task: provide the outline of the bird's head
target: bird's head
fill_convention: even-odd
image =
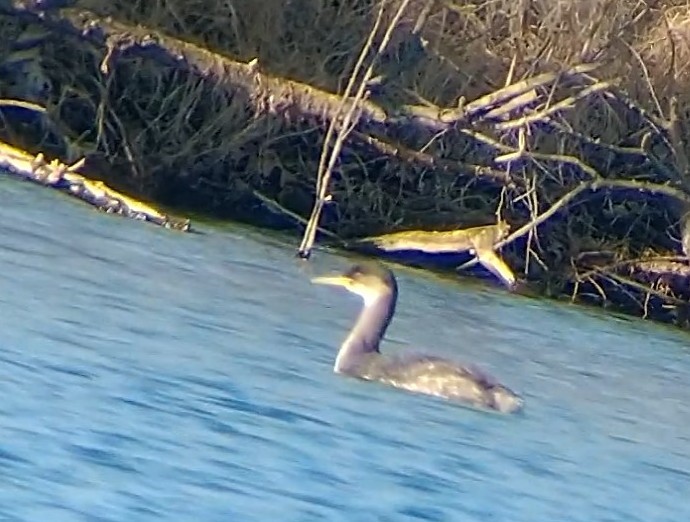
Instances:
[[[352,266],[345,272],[339,275],[315,277],[311,281],[316,284],[322,284],[342,287],[350,292],[360,296],[364,300],[365,304],[369,304],[377,300],[382,296],[392,294],[397,292],[397,284],[393,273],[383,265],[377,264],[360,263]]]

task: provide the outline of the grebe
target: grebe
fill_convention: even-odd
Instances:
[[[340,286],[362,298],[364,306],[352,330],[341,346],[336,359],[334,369],[336,373],[371,381],[376,381],[414,392],[432,395],[474,407],[493,410],[503,413],[513,413],[522,409],[524,402],[520,396],[480,371],[437,356],[411,354],[393,357],[383,355],[380,351],[380,343],[394,315],[398,296],[397,283],[393,272],[379,264],[357,264],[341,275],[312,278],[312,283]]]

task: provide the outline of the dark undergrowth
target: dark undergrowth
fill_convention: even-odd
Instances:
[[[512,269],[541,293],[577,299],[686,326],[690,276],[684,253],[685,218],[690,200],[690,165],[686,146],[690,89],[690,9],[687,1],[555,0],[514,1],[412,0],[374,67],[377,80],[369,86],[367,102],[385,111],[379,122],[362,116],[345,141],[332,178],[321,226],[341,240],[409,229],[449,230],[507,220],[518,233],[502,249]],[[244,0],[225,2],[214,0],[82,0],[43,19],[12,8],[0,9],[0,98],[31,101],[47,109],[47,116],[14,107],[0,107],[0,137],[11,143],[73,161],[82,156],[116,188],[173,207],[210,216],[300,232],[313,206],[319,159],[332,113],[313,111],[308,102],[343,92],[365,41],[373,31],[382,0]],[[147,51],[122,52],[124,29],[134,27],[209,51],[206,67],[184,67]],[[117,40],[55,29],[63,22],[72,28],[78,12],[120,23],[119,29],[102,24]],[[257,72],[249,80],[217,65],[216,57],[244,64],[258,59]],[[513,85],[520,95],[500,103],[483,98]],[[390,0],[383,5],[382,26],[388,26],[402,0]],[[275,99],[282,96],[300,111],[276,110]],[[285,84],[284,90],[266,96],[269,78]],[[156,42],[163,51],[171,49],[165,41]]]

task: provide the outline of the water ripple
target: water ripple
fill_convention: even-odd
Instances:
[[[58,520],[348,521],[456,520],[676,522],[690,517],[690,508],[678,496],[690,476],[690,388],[686,385],[690,367],[686,336],[645,322],[600,316],[587,310],[508,295],[500,289],[442,285],[400,270],[401,301],[385,350],[421,349],[480,364],[528,398],[525,414],[509,418],[481,413],[433,399],[333,375],[334,352],[358,310],[350,296],[311,287],[308,276],[344,266],[348,261],[321,251],[309,265],[294,260],[294,245],[246,230],[210,230],[204,235],[184,235],[100,214],[31,186],[1,179],[4,231],[0,238],[0,395],[0,475],[0,521]]]

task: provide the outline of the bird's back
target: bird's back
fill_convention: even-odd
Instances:
[[[440,397],[475,407],[486,408],[508,413],[521,409],[523,400],[513,392],[476,368],[461,365],[455,362],[440,357],[421,354],[409,354],[396,357],[374,353],[363,356],[348,374],[366,380],[376,381],[410,391]]]

